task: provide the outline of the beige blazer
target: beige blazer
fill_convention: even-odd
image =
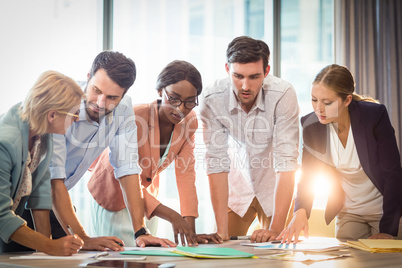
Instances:
[[[195,184],[195,163],[194,152],[195,132],[198,127],[197,117],[194,111],[187,115],[180,123],[175,125],[171,143],[167,156],[161,166],[159,166],[160,152],[160,137],[157,100],[150,104],[134,105],[134,111],[137,128],[138,150],[139,157],[138,163],[142,170],[139,175],[143,189],[144,200],[145,204],[145,213],[147,218],[151,218],[154,210],[161,203],[156,199],[159,189],[159,174],[175,160],[175,173],[180,200],[181,216],[189,216],[198,217],[198,202]],[[96,202],[105,209],[113,211],[118,211],[126,207],[124,201],[119,182],[115,179],[114,170],[109,161],[109,149],[106,149],[91,166],[92,176],[88,183],[88,188]]]

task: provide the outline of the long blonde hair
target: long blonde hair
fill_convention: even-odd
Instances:
[[[80,100],[84,98],[84,93],[79,86],[73,79],[55,71],[45,71],[38,79],[27,95],[20,111],[20,116],[22,120],[28,122],[30,126],[30,129],[39,135],[45,134],[48,127],[48,123],[47,116],[49,111],[54,110],[60,112],[70,112],[73,107],[80,103]]]
[[[379,103],[378,101],[373,98],[368,96],[360,95],[354,92],[355,88],[355,84],[353,76],[347,68],[336,64],[332,64],[327,66],[320,71],[314,79],[313,84],[319,84],[321,83],[335,91],[338,96],[345,100],[348,95],[352,95],[352,99],[356,101],[363,101]]]

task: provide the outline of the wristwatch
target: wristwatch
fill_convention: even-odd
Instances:
[[[140,229],[136,232],[135,232],[134,236],[134,240],[136,240],[139,236],[146,235],[150,235],[150,231],[147,229],[149,228],[143,227]]]

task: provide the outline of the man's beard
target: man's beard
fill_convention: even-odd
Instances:
[[[99,106],[93,103],[89,103],[85,102],[85,107],[86,113],[91,120],[99,123],[100,119],[102,118],[113,111],[114,110],[109,110],[105,108],[99,108]],[[94,107],[94,108],[99,110],[99,112],[96,112],[91,109],[90,106]]]

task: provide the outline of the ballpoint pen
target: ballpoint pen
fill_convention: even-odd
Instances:
[[[100,257],[104,257],[109,255],[109,253],[107,252],[99,252],[101,253],[97,253],[94,257],[96,259]]]
[[[67,225],[67,229],[70,235],[74,235],[74,233],[71,227],[69,226],[71,225]]]

